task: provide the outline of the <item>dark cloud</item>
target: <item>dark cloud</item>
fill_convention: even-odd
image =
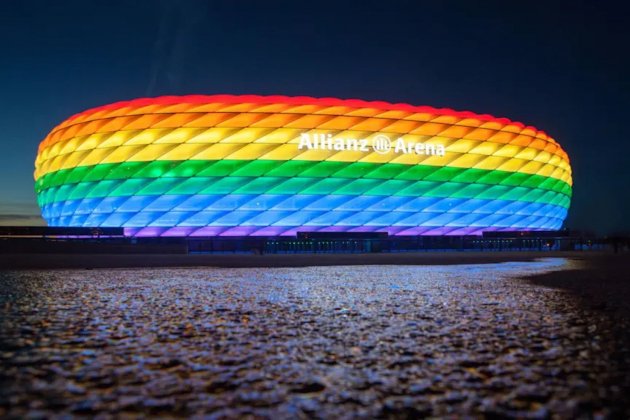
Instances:
[[[136,97],[181,94],[278,94],[382,100],[488,113],[534,125],[558,140],[571,158],[574,177],[574,195],[566,224],[570,228],[594,230],[601,234],[630,230],[630,194],[628,194],[630,144],[627,140],[627,110],[630,105],[628,3],[583,1],[508,2],[488,0],[482,4],[469,1],[272,1],[102,1],[0,1],[0,128],[0,196],[31,203],[31,210],[0,208],[0,212],[17,215],[37,212],[32,173],[38,143],[62,120],[87,108]]]
[[[188,0],[184,6],[175,2],[167,0],[158,1],[159,19],[159,25],[153,48],[153,54],[151,62],[149,81],[146,92],[147,96],[155,95],[157,90],[167,88],[175,91],[181,88],[181,80],[184,74],[184,67],[193,60],[189,55],[192,51],[191,47],[196,41],[195,32],[205,17],[207,2],[196,0]]]

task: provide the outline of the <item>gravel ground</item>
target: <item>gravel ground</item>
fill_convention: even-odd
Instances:
[[[413,418],[426,416],[551,417],[630,417],[630,360],[628,320],[621,297],[606,307],[606,293],[590,304],[591,289],[573,289],[572,276],[587,284],[597,272],[597,262],[549,259],[540,261],[477,265],[427,266],[350,266],[250,269],[145,269],[26,271],[0,272],[0,417],[68,417],[207,416],[211,418],[374,418]],[[627,281],[619,282],[617,292],[630,288]],[[620,277],[617,270],[608,270],[606,275]],[[617,259],[626,274],[627,262]]]

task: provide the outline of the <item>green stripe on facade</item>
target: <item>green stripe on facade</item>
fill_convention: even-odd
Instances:
[[[433,181],[416,181],[396,179],[341,178],[271,177],[230,177],[158,178],[109,179],[62,185],[45,189],[38,194],[38,201],[40,205],[69,200],[112,196],[155,195],[195,195],[246,194],[321,195],[338,194],[349,195],[412,196],[493,199],[547,203],[565,207],[569,206],[570,198],[560,192],[534,188]]]
[[[568,197],[572,195],[572,187],[559,179],[544,176],[496,170],[432,166],[424,165],[384,164],[357,162],[308,161],[293,160],[287,161],[263,160],[220,160],[216,161],[196,160],[179,161],[126,162],[79,167],[61,170],[47,174],[36,181],[36,189],[38,193],[48,188],[64,185],[92,181],[138,179],[208,177],[280,177],[323,178],[328,177],[352,179],[391,179],[413,181],[424,181],[470,183],[478,183],[486,185],[503,185],[513,187],[539,188],[560,193]]]

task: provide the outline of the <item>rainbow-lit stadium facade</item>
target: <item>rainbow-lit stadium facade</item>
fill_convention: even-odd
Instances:
[[[386,232],[391,235],[478,235],[485,231],[552,230],[560,229],[569,209],[572,188],[571,169],[567,155],[555,140],[535,128],[502,118],[421,106],[329,98],[215,95],[148,98],[116,103],[84,111],[59,124],[40,144],[35,164],[36,193],[43,217],[50,226],[122,227],[129,236],[280,236],[306,232]]]

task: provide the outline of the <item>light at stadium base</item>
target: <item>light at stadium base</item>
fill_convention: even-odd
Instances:
[[[483,231],[558,230],[567,216],[572,190],[571,170],[567,155],[555,141],[542,132],[507,119],[450,110],[380,102],[299,97],[218,95],[150,98],[112,104],[75,115],[55,128],[40,145],[35,167],[36,190],[43,217],[50,226],[124,227],[126,234],[134,236],[264,236],[295,235],[298,231],[347,232],[387,232],[391,235],[480,235]],[[304,138],[325,140],[305,147]]]

